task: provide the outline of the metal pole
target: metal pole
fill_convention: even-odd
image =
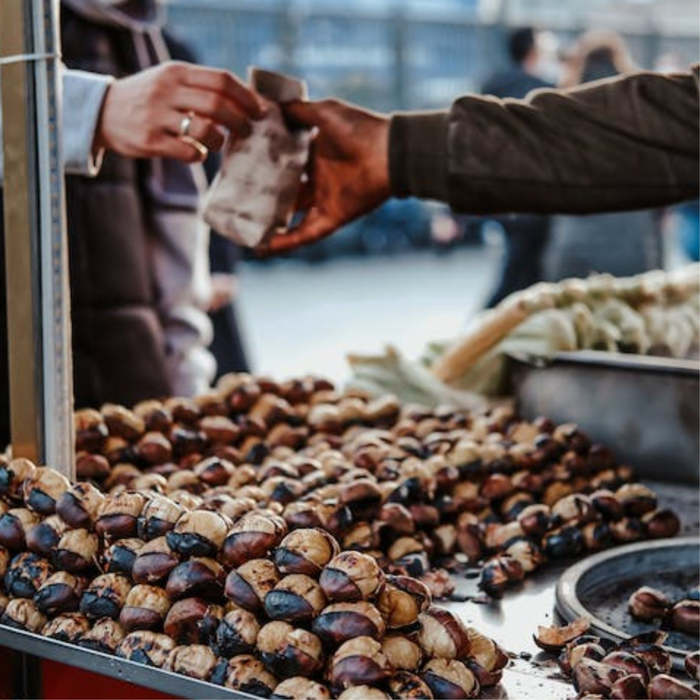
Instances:
[[[49,464],[71,478],[74,474],[72,410],[72,382],[67,243],[65,229],[65,208],[62,172],[58,13],[58,0],[27,0],[27,2],[0,2],[0,54],[5,62],[0,67],[1,104],[3,120],[4,204],[11,432],[13,454]]]

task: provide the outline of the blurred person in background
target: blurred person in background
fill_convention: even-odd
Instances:
[[[505,248],[504,257],[499,274],[499,281],[486,304],[489,308],[495,306],[504,298],[513,292],[527,287],[541,280],[543,273],[543,254],[549,237],[550,217],[534,215],[510,215],[497,219],[503,228]],[[512,31],[508,39],[508,51],[511,64],[508,69],[497,72],[486,80],[482,88],[482,93],[500,98],[524,98],[531,90],[552,86],[539,75],[545,62],[537,32],[531,27],[523,27]]]
[[[571,277],[584,278],[595,272],[605,272],[618,276],[630,276],[649,270],[663,267],[663,249],[661,237],[661,212],[645,209],[622,213],[593,215],[584,217],[558,216],[553,218],[549,243],[544,256],[545,280],[556,281]],[[622,37],[612,31],[590,31],[581,36],[567,56],[561,87],[568,88],[621,74],[627,74],[638,70],[631,57]]]

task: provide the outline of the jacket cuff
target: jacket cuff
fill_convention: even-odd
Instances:
[[[444,111],[438,112],[419,112],[393,115],[390,123],[389,146],[389,165],[391,189],[394,196],[403,197],[415,196],[421,198],[448,201],[448,133],[449,113]]]
[[[96,151],[93,148],[95,133],[105,94],[109,85],[114,81],[114,77],[81,71],[66,69],[63,74],[63,108],[62,112],[64,168],[66,173],[93,177],[97,175],[101,166],[104,153],[103,148]]]

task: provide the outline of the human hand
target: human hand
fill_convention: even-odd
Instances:
[[[137,158],[168,157],[190,162],[202,161],[207,154],[182,137],[180,129],[183,118],[190,114],[191,121],[187,134],[209,150],[220,150],[226,138],[222,126],[232,134],[244,136],[250,131],[249,119],[261,118],[264,110],[263,101],[228,71],[203,67],[181,62],[167,62],[113,82],[106,93],[97,127],[94,144],[95,149],[107,148],[125,156]]]
[[[292,121],[307,127],[315,127],[319,130],[312,143],[310,161],[297,204],[298,209],[307,213],[300,225],[293,229],[275,234],[256,250],[262,255],[281,253],[320,240],[344,224],[373,209],[387,199],[390,193],[388,162],[389,118],[336,100],[324,100],[317,102],[292,102],[282,105],[285,115]]]

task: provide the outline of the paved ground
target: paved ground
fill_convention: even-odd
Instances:
[[[256,370],[279,378],[310,371],[341,381],[348,373],[344,357],[347,351],[370,352],[380,350],[388,341],[412,356],[418,355],[428,340],[455,336],[473,311],[481,306],[495,278],[499,251],[493,247],[463,247],[445,255],[428,251],[408,253],[393,257],[364,257],[339,259],[319,264],[289,261],[264,265],[252,264],[242,266],[240,312],[250,356]]]

